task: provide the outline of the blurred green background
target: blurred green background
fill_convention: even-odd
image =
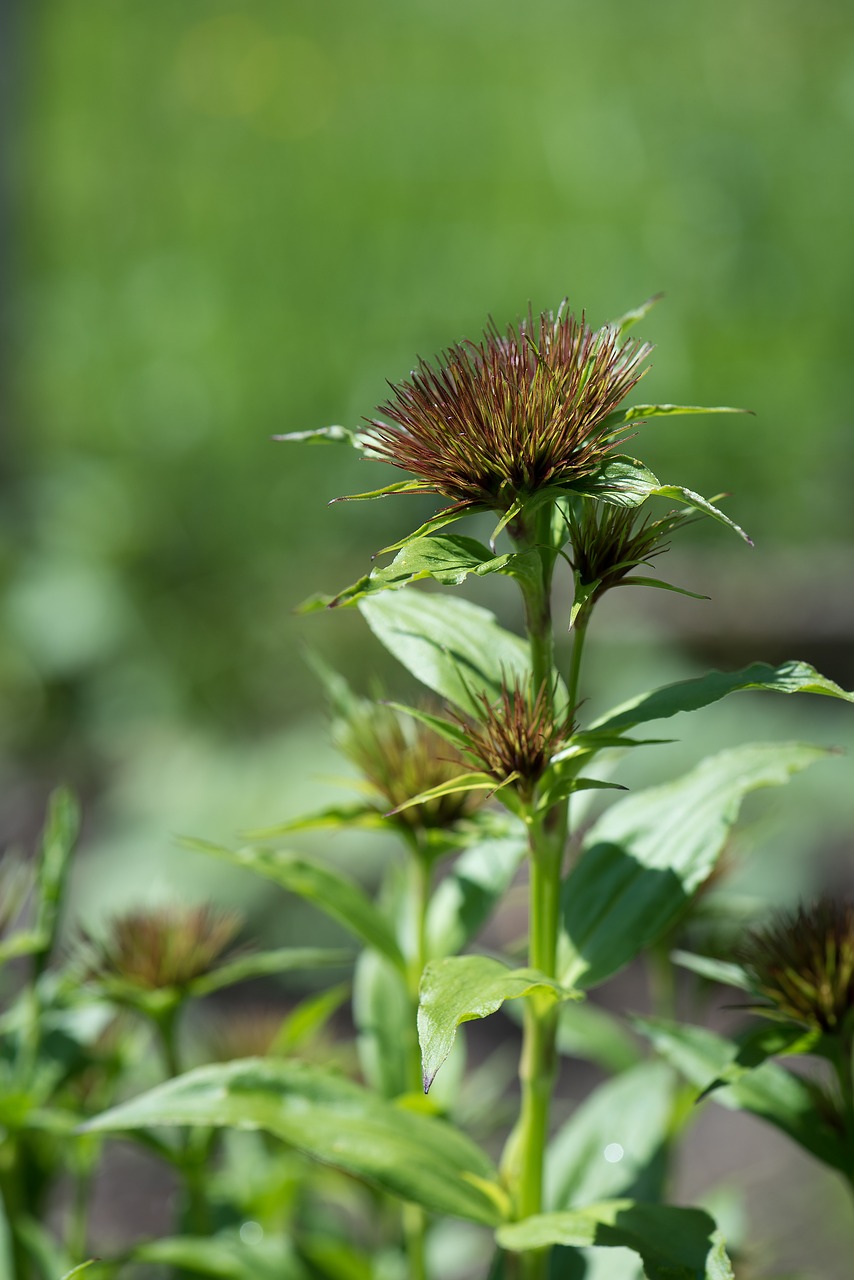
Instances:
[[[0,749],[4,839],[30,839],[48,788],[62,774],[87,801],[89,860],[80,870],[78,896],[88,906],[179,882],[198,893],[201,866],[171,847],[176,829],[227,839],[233,828],[271,823],[328,794],[322,773],[339,770],[325,745],[320,693],[299,654],[313,644],[361,685],[386,661],[355,614],[297,618],[293,608],[313,590],[334,590],[364,572],[371,554],[435,507],[403,499],[327,508],[328,499],[397,477],[342,450],[275,445],[270,435],[339,422],[355,427],[415,361],[484,326],[568,300],[598,325],[662,289],[667,296],[641,329],[657,347],[642,399],[747,405],[757,416],[661,420],[630,446],[667,481],[734,495],[727,508],[757,539],[752,553],[718,527],[690,530],[669,577],[714,595],[712,604],[621,596],[604,611],[589,692],[604,703],[705,663],[802,656],[850,687],[854,682],[854,560],[851,284],[854,279],[854,9],[842,0],[723,0],[718,4],[560,0],[253,1],[217,0],[19,0],[4,7],[6,263],[2,358]],[[783,897],[826,878],[850,882],[851,763],[835,761],[776,822],[789,858],[754,865],[753,879]],[[690,751],[781,731],[854,745],[844,708],[757,704],[745,697],[695,729]],[[518,626],[512,602],[486,582],[475,596]]]

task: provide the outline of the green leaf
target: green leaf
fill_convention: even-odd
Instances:
[[[633,575],[622,579],[615,585],[619,586],[636,585],[644,586],[666,590],[699,600],[708,600],[712,598],[707,595],[693,592],[653,577]]]
[[[382,813],[376,808],[361,801],[350,805],[332,805],[316,813],[302,816],[265,828],[245,832],[245,838],[252,840],[268,840],[298,832],[321,829],[384,829],[388,825]]]
[[[640,1057],[638,1046],[621,1021],[608,1011],[588,1001],[564,1004],[559,1010],[556,1044],[560,1054],[595,1063],[608,1072],[619,1073],[635,1065]]]
[[[736,672],[711,671],[702,676],[665,686],[632,699],[595,721],[591,728],[614,731],[627,729],[652,720],[667,718],[680,712],[696,710],[712,704],[733,692],[749,690],[760,690],[790,694],[801,692],[835,697],[854,703],[854,692],[848,692],[821,675],[808,663],[792,660],[775,667],[762,663],[755,663]]]
[[[351,430],[339,425],[333,425],[327,427],[275,435],[271,438],[276,442],[319,444],[345,444],[362,451],[365,446],[363,433]]]
[[[571,767],[572,761],[567,761],[564,767],[559,764],[548,769],[540,781],[538,789],[537,811],[545,811],[576,792],[586,790],[608,789],[626,791],[625,785],[592,778],[578,778]]]
[[[67,788],[59,788],[50,796],[46,821],[43,832],[36,874],[38,897],[34,933],[44,940],[40,955],[46,960],[54,946],[70,858],[79,832],[80,818],[79,807],[72,793]]]
[[[728,1086],[715,1090],[711,1097],[715,1102],[730,1109],[748,1111],[775,1126],[824,1163],[843,1172],[850,1171],[850,1163],[843,1138],[821,1116],[808,1083],[773,1062],[765,1062]],[[702,1027],[680,1025],[657,1019],[634,1019],[637,1029],[650,1040],[658,1053],[700,1090],[704,1090],[724,1073],[738,1057],[739,1045]]]
[[[293,971],[302,971],[331,966],[342,967],[352,963],[354,956],[345,950],[305,947],[301,948],[284,948],[241,955],[210,972],[194,979],[188,984],[187,991],[194,996],[204,996],[240,982],[259,977]]]
[[[409,716],[430,728],[441,737],[460,750],[465,750],[469,743],[469,737],[460,725],[447,720],[440,716],[432,714],[422,709],[395,702],[389,702],[389,707]]]
[[[68,1271],[62,1276],[62,1280],[78,1280],[88,1268],[92,1266],[97,1261],[94,1259],[89,1259],[79,1264]]]
[[[483,608],[450,596],[405,589],[360,601],[359,608],[375,635],[398,661],[426,686],[468,712],[475,713],[478,707],[475,694],[483,690],[492,701],[501,696],[502,678],[526,680],[530,678],[530,658],[528,648],[521,639],[500,627],[491,613]]]
[[[265,1234],[260,1243],[248,1245],[235,1234],[222,1232],[207,1238],[189,1236],[166,1238],[145,1242],[134,1247],[131,1255],[134,1261],[167,1266],[218,1280],[309,1280],[309,1275],[297,1257],[290,1243],[283,1238]]]
[[[607,810],[586,836],[582,857],[564,882],[562,893],[563,933],[560,944],[559,976],[564,985],[590,987],[611,976],[674,925],[697,889],[711,874],[746,794],[760,787],[785,784],[794,773],[827,756],[828,750],[799,743],[751,744],[711,756],[678,781],[631,795]]]
[[[496,1233],[497,1242],[505,1249],[520,1252],[557,1245],[615,1247],[628,1247],[641,1256],[647,1280],[733,1280],[733,1272],[722,1240],[711,1217],[700,1210],[640,1203],[629,1200],[615,1200],[589,1205],[580,1211],[544,1214],[502,1226]]]
[[[709,980],[738,988],[747,991],[752,990],[752,985],[748,976],[743,967],[734,963],[722,961],[711,957],[697,955],[679,950],[671,952],[671,961]]]
[[[208,1126],[266,1130],[308,1155],[433,1212],[459,1217],[494,1226],[506,1215],[507,1201],[491,1162],[473,1142],[444,1122],[395,1106],[334,1073],[296,1062],[251,1059],[195,1069],[111,1110],[84,1126],[85,1131],[108,1132],[174,1125]]]
[[[456,511],[452,508],[446,508],[438,512],[414,530],[394,543],[380,549],[375,555],[383,555],[399,551],[411,543],[421,539],[464,518],[468,514],[472,514],[471,510],[461,511]]]
[[[235,866],[259,874],[315,904],[369,946],[376,948],[403,970],[405,963],[390,925],[357,884],[329,866],[303,857],[295,853],[247,847],[235,851],[203,840],[186,838],[181,841],[188,848],[220,858]]]
[[[614,321],[610,322],[608,327],[615,329],[621,338],[630,328],[643,319],[662,298],[663,294],[659,292],[649,298],[637,307],[625,313]]]
[[[430,578],[446,585],[459,585],[471,574],[482,576],[497,572],[509,572],[513,561],[518,558],[512,553],[496,556],[485,546],[473,538],[453,535],[414,538],[401,549],[389,565],[374,569],[351,586],[324,601],[328,607],[350,606],[369,595],[388,590],[397,590],[413,582]]]
[[[434,892],[428,908],[426,926],[428,954],[434,959],[460,951],[477,933],[509,887],[526,852],[527,840],[524,834],[514,837],[482,840],[462,853]]]
[[[428,1091],[438,1070],[450,1052],[458,1026],[465,1021],[487,1017],[498,1010],[504,1002],[537,992],[551,1001],[565,997],[566,993],[557,982],[534,969],[527,968],[511,970],[498,960],[484,956],[457,956],[428,962],[422,977],[418,1015],[418,1034],[422,1057],[424,1092]]]
[[[613,455],[600,468],[566,487],[573,491],[619,507],[633,508],[641,505],[660,484],[658,478],[640,461],[625,455]]]
[[[360,1065],[365,1081],[382,1097],[393,1099],[414,1088],[410,1064],[418,1050],[411,999],[403,975],[381,955],[371,950],[365,950],[359,957],[354,975],[353,1015],[357,1033],[357,1046]]]
[[[570,629],[575,625],[578,615],[586,605],[601,584],[601,579],[597,578],[589,582],[582,581],[580,570],[574,570],[574,594],[569,623]]]
[[[663,1062],[645,1061],[598,1086],[551,1139],[546,1156],[546,1206],[552,1210],[564,1210],[593,1201],[630,1194],[634,1186],[666,1141],[673,1107],[675,1076]]]
[[[607,426],[616,426],[644,421],[650,418],[664,416],[683,416],[701,414],[750,414],[752,411],[737,407],[723,406],[688,406],[667,404],[648,405],[634,405],[611,414],[606,420]]]
[[[308,1043],[326,1026],[330,1019],[351,995],[351,983],[342,983],[318,993],[313,993],[299,1001],[284,1019],[269,1049],[270,1056],[286,1057],[297,1052]]]
[[[412,480],[396,482],[373,491],[369,491],[355,494],[346,495],[333,499],[333,503],[345,501],[356,501],[369,500],[386,496],[413,493],[435,493],[435,487],[425,482],[413,479]]]
[[[693,491],[682,486],[664,485],[653,489],[650,496],[660,496],[672,498],[707,515],[730,528],[749,544],[753,545],[752,541],[743,529],[721,511],[711,502]]]
[[[818,1029],[806,1029],[802,1026],[791,1022],[756,1025],[737,1038],[737,1053],[732,1062],[703,1090],[698,1101],[723,1086],[734,1083],[769,1059],[777,1056],[807,1054],[817,1051],[823,1039],[822,1034]]]
[[[38,932],[28,930],[15,933],[0,942],[0,966],[9,960],[22,956],[44,951],[47,944],[45,936]]]

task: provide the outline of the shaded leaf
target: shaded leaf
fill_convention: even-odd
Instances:
[[[667,1139],[674,1098],[674,1073],[663,1062],[645,1061],[600,1085],[576,1110],[550,1141],[546,1156],[546,1206],[553,1210],[564,1210],[596,1200],[629,1194]]]
[[[487,1017],[498,1010],[504,1002],[538,992],[549,1000],[565,998],[566,993],[557,982],[534,969],[527,968],[511,970],[499,961],[485,956],[461,956],[429,961],[422,976],[418,1014],[418,1034],[422,1058],[424,1092],[428,1091],[437,1072],[451,1050],[458,1026],[465,1021]]]
[[[565,880],[562,891],[562,932],[558,973],[564,985],[590,987],[612,975],[674,925],[694,893],[712,872],[745,795],[756,788],[786,783],[792,774],[829,755],[828,750],[798,743],[764,744],[750,744],[709,757],[691,772],[672,783],[633,794],[607,810],[587,834],[581,859]]]
[[[544,1214],[500,1227],[495,1236],[504,1249],[519,1252],[556,1245],[614,1247],[628,1247],[641,1256],[647,1280],[733,1280],[733,1272],[722,1240],[711,1217],[703,1211],[622,1200],[612,1200],[590,1205],[579,1211]]]
[[[800,692],[830,696],[854,703],[854,692],[849,692],[821,675],[808,663],[792,660],[775,667],[762,663],[755,663],[736,672],[711,671],[702,676],[667,685],[632,699],[595,721],[591,729],[616,731],[627,729],[652,720],[667,718],[680,712],[697,710],[714,703],[731,693],[748,690],[760,690],[790,694]]]
[[[693,592],[653,577],[633,575],[619,580],[618,586],[638,585],[661,589],[677,593],[690,598],[701,600],[708,600],[712,598],[704,594]]]
[[[843,1138],[820,1115],[808,1083],[775,1063],[767,1061],[728,1086],[716,1089],[712,1095],[713,1101],[730,1109],[748,1111],[774,1125],[824,1163],[844,1172],[850,1168]],[[704,1090],[727,1070],[738,1056],[738,1044],[705,1028],[675,1024],[659,1019],[639,1018],[634,1020],[637,1029],[649,1039],[658,1053],[700,1090]]]
[[[247,1244],[234,1234],[223,1232],[208,1238],[190,1236],[163,1238],[136,1245],[131,1255],[135,1261],[169,1266],[217,1280],[309,1280],[309,1274],[299,1260],[289,1242],[282,1238],[266,1234],[257,1244]]]
[[[564,1004],[559,1011],[556,1043],[559,1053],[595,1063],[607,1071],[615,1073],[622,1072],[635,1065],[640,1057],[638,1046],[621,1021],[608,1011],[588,1001]]]
[[[415,1087],[410,1064],[418,1050],[412,1003],[403,974],[376,951],[366,950],[359,956],[354,977],[353,1015],[357,1033],[357,1047],[360,1065],[365,1081],[382,1097],[394,1099]]]
[[[267,840],[302,831],[321,829],[384,829],[387,825],[384,816],[378,809],[361,801],[348,805],[332,805],[313,814],[305,815],[265,828],[245,832],[245,838],[252,840]]]
[[[566,487],[576,492],[616,506],[632,508],[640,506],[659,485],[657,477],[640,461],[625,455],[613,455],[600,468]]]
[[[710,957],[697,955],[679,950],[671,952],[671,961],[709,980],[748,991],[752,989],[750,979],[742,966],[731,962],[726,962]]]
[[[523,833],[515,837],[482,840],[462,853],[434,892],[428,908],[426,927],[428,953],[433,959],[460,951],[477,933],[511,884],[527,850],[527,836]]]
[[[246,847],[235,851],[209,842],[186,837],[182,842],[186,847],[221,858],[233,865],[257,873],[315,904],[367,944],[382,952],[398,967],[405,968],[405,963],[390,925],[358,885],[333,868],[291,852]]]
[[[335,1074],[302,1063],[251,1059],[195,1069],[111,1110],[84,1126],[87,1131],[108,1132],[173,1125],[205,1125],[267,1130],[312,1157],[436,1213],[444,1213],[495,1226],[506,1213],[506,1198],[490,1160],[473,1142],[444,1122],[400,1108]]]

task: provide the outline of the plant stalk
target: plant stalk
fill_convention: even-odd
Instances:
[[[407,965],[407,983],[411,1009],[409,1033],[409,1065],[410,1087],[414,1093],[421,1093],[423,1086],[423,1077],[420,1050],[416,1030],[421,978],[427,957],[426,934],[426,920],[432,874],[431,864],[416,838],[415,846],[410,858],[409,909],[409,923],[413,942]],[[403,1208],[403,1230],[411,1280],[428,1280],[425,1251],[427,1215],[419,1205],[405,1204]]]

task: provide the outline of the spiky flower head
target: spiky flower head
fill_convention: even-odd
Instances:
[[[416,796],[448,782],[467,771],[466,761],[455,748],[422,722],[403,716],[393,708],[380,703],[361,702],[338,726],[336,736],[338,746],[356,766],[377,794],[383,811],[395,810]],[[466,792],[441,796],[406,808],[394,816],[394,821],[410,829],[431,830],[449,829],[473,812],[483,800],[476,793]]]
[[[591,603],[611,588],[627,580],[632,571],[643,565],[649,565],[654,558],[669,549],[669,539],[674,530],[702,518],[701,513],[685,510],[674,510],[654,521],[649,516],[640,518],[637,509],[580,500],[567,504],[566,513],[570,539],[569,559],[581,582],[587,584],[598,584],[588,598]]]
[[[114,918],[103,935],[97,937],[84,931],[82,935],[82,957],[87,977],[107,983],[118,980],[134,988],[149,991],[186,986],[189,982],[218,968],[243,924],[243,917],[237,912],[220,910],[208,904],[194,906],[172,905],[131,911]]]
[[[737,954],[759,996],[768,1002],[768,1007],[788,1019],[825,1032],[836,1033],[854,1008],[854,903],[825,896],[813,904],[780,914],[767,927],[752,932]]]
[[[608,417],[646,371],[641,367],[652,348],[636,341],[621,341],[618,329],[607,325],[596,332],[561,306],[556,315],[548,310],[535,321],[532,312],[502,333],[492,322],[480,342],[455,343],[432,365],[422,360],[409,378],[392,387],[393,397],[377,410],[385,418],[370,420],[369,454],[415,475],[423,482],[422,491],[435,492],[453,500],[454,510],[485,509],[506,512],[515,503],[548,488],[566,488],[597,469],[628,427],[614,428]]]
[[[513,777],[516,789],[528,796],[546,770],[551,758],[571,735],[573,728],[571,714],[562,719],[555,719],[545,684],[535,693],[517,679],[511,686],[504,682],[498,704],[493,704],[485,693],[478,695],[481,713],[478,721],[469,721],[460,716],[454,718],[467,731],[467,749],[474,760],[500,784]]]

